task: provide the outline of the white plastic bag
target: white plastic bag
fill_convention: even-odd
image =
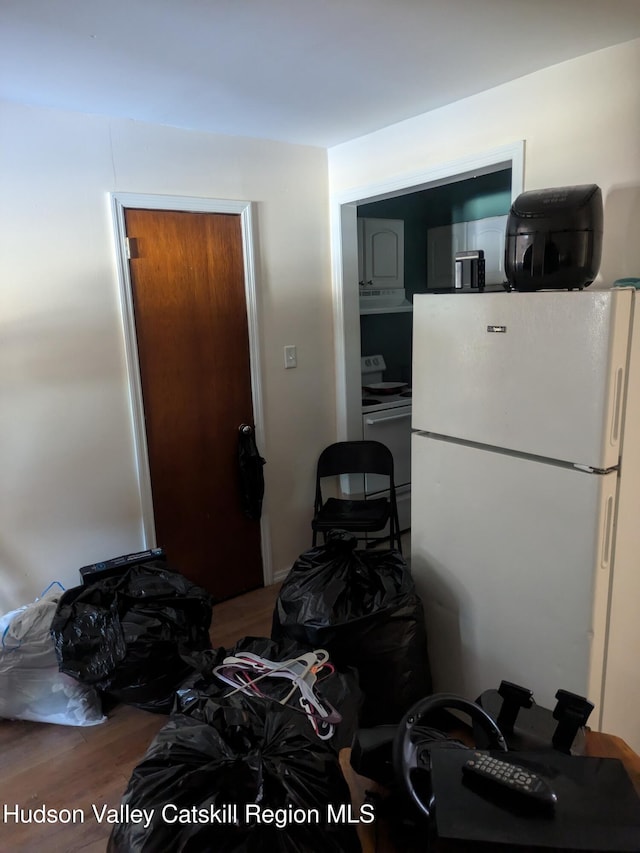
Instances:
[[[76,726],[89,726],[101,723],[107,718],[102,714],[100,698],[94,689],[59,672],[54,643],[50,630],[61,592],[50,592],[34,602],[0,617],[0,718],[16,719]]]

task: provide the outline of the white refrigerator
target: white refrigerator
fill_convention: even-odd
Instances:
[[[414,297],[413,365],[411,570],[424,604],[434,690],[458,693],[473,700],[505,679],[532,689],[537,703],[553,710],[558,688],[587,697],[595,706],[588,725],[620,736],[640,752],[640,310],[634,289],[607,290],[425,294]]]

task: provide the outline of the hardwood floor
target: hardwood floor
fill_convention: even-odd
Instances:
[[[91,727],[70,727],[19,721],[0,721],[0,851],[15,853],[105,853],[111,825],[99,823],[94,817],[91,806],[118,808],[133,768],[138,764],[155,734],[168,721],[166,717],[119,704],[109,715],[107,722]],[[274,585],[214,606],[211,633],[213,646],[231,646],[243,636],[270,636],[273,608],[280,585]],[[18,822],[9,814],[5,820],[5,808],[36,809],[44,804],[49,809],[83,810],[84,822],[39,824]]]

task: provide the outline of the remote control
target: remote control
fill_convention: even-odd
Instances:
[[[552,809],[557,801],[557,796],[547,781],[535,773],[523,767],[494,757],[486,753],[474,752],[473,756],[463,766],[463,773],[489,783],[489,788],[500,789],[519,795],[522,801],[526,800],[533,804]]]

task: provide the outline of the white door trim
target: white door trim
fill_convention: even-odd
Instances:
[[[361,436],[361,401],[359,299],[358,295],[357,206],[430,188],[507,168],[512,168],[512,201],[524,190],[524,154],[525,142],[521,140],[434,166],[424,171],[403,174],[379,183],[365,185],[334,194],[331,199],[331,235],[333,274],[333,294],[335,338],[337,433],[338,440],[352,440]]]
[[[130,273],[128,261],[124,212],[126,208],[236,214],[240,216],[244,259],[245,291],[249,337],[252,401],[257,444],[262,454],[267,455],[263,425],[264,421],[260,335],[258,317],[258,304],[254,252],[253,203],[245,201],[118,192],[109,194],[114,234],[120,293],[120,300],[138,483],[142,515],[143,548],[156,547],[156,539],[152,495],[136,334]],[[269,495],[265,495],[264,507],[260,523],[264,585],[272,583],[272,558],[267,508]]]

